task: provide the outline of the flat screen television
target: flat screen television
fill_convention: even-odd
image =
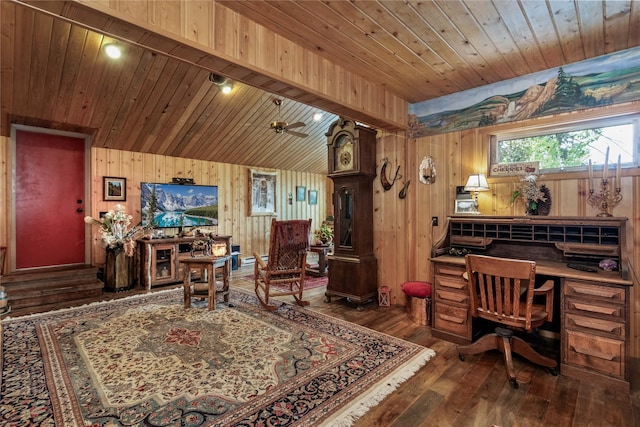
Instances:
[[[141,190],[141,214],[143,227],[149,225],[151,219],[149,214],[153,214],[154,226],[160,228],[206,226],[218,226],[218,186],[183,184],[161,183],[152,183],[142,182],[140,186]]]

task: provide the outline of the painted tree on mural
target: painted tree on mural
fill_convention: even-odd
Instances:
[[[574,77],[564,72],[563,68],[559,67],[556,85],[553,97],[546,102],[536,113],[538,115],[548,114],[553,112],[574,110],[578,107],[582,108],[606,104],[605,100],[599,101],[592,96],[584,94],[579,84],[574,79]]]

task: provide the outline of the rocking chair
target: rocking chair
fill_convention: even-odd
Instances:
[[[271,297],[292,295],[297,305],[306,306],[310,303],[303,300],[306,262],[306,257],[309,246],[309,236],[311,225],[311,220],[296,220],[278,221],[273,219],[271,225],[269,253],[267,263],[265,263],[258,253],[254,253],[256,261],[254,269],[255,285],[255,292],[262,306],[271,311],[276,310],[277,306],[269,303]]]

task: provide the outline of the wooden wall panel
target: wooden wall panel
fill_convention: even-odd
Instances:
[[[10,223],[11,217],[10,213],[11,207],[11,191],[12,186],[10,178],[12,161],[11,158],[12,154],[10,151],[11,139],[0,135],[0,246],[9,247],[10,231]],[[8,258],[4,267],[6,272],[8,265]]]
[[[640,103],[628,104],[496,126],[450,133],[409,141],[407,163],[411,171],[407,174],[416,175],[420,159],[426,154],[432,155],[436,163],[438,174],[435,184],[429,185],[417,184],[408,201],[411,205],[406,209],[404,218],[392,218],[397,212],[394,206],[384,203],[376,214],[384,217],[384,221],[396,221],[410,224],[405,239],[408,266],[401,264],[395,266],[385,263],[382,268],[382,278],[393,277],[396,283],[384,282],[399,296],[401,282],[408,280],[427,280],[431,275],[429,260],[431,245],[444,233],[445,217],[454,213],[455,186],[464,185],[469,173],[487,173],[489,140],[492,132],[564,121],[587,119],[602,116],[640,112]],[[640,292],[636,289],[639,283],[640,263],[640,168],[623,169],[622,188],[623,201],[614,209],[614,215],[628,218],[627,227],[627,247],[635,286],[632,292],[632,323],[631,327],[632,345],[631,352],[634,357],[640,357]],[[586,202],[586,172],[580,173],[543,175],[540,181],[550,188],[552,200],[551,215],[566,216],[595,216],[597,212]],[[479,209],[485,215],[523,215],[524,207],[510,204],[511,194],[518,181],[515,177],[489,178],[490,191],[479,194]],[[430,232],[430,221],[432,216],[439,216],[440,226],[432,228],[433,237]],[[393,269],[406,271],[405,276],[394,273]],[[377,254],[380,259],[386,259],[387,254]]]
[[[408,229],[409,224],[402,220],[405,216],[411,194],[404,199],[400,199],[398,195],[406,179],[411,179],[407,174],[405,168],[405,139],[399,136],[390,135],[378,139],[376,146],[377,174],[373,182],[374,200],[374,250],[376,254],[378,265],[378,286],[387,286],[391,288],[390,298],[391,304],[404,305],[404,297],[398,286],[406,275],[405,268],[408,264],[408,248],[405,240],[409,234]],[[381,169],[386,158],[389,162],[385,174],[390,181],[395,175],[396,168],[400,166],[399,174],[403,177],[395,182],[389,191],[385,191],[380,181]]]
[[[251,256],[254,251],[263,254],[267,253],[271,216],[248,216],[249,208],[250,168],[243,166],[172,157],[99,148],[91,148],[91,163],[92,175],[91,190],[92,198],[90,215],[98,217],[99,213],[113,208],[118,202],[102,200],[102,178],[106,176],[127,177],[127,200],[121,203],[134,218],[133,223],[139,222],[141,217],[140,204],[140,182],[171,182],[173,177],[193,178],[197,185],[219,185],[219,226],[210,228],[220,234],[232,234],[234,243],[241,246],[243,258]],[[327,178],[323,175],[278,170],[276,205],[277,219],[312,219],[313,229],[326,218],[327,206]],[[99,234],[94,229],[92,257],[94,265],[102,265],[104,261],[104,252]],[[304,202],[295,202],[295,186],[306,186],[307,196]],[[308,190],[316,190],[318,194],[318,205],[308,205]],[[292,205],[288,203],[288,193],[293,195]]]

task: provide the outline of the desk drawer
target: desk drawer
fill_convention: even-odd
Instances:
[[[466,266],[462,265],[458,266],[459,265],[441,264],[435,264],[435,272],[436,276],[439,275],[444,275],[457,276],[458,278],[462,278],[462,274],[466,271]]]
[[[625,339],[625,324],[622,322],[616,322],[608,320],[589,317],[568,313],[565,317],[566,320],[565,325],[566,328],[574,330],[579,330],[588,334],[590,333],[594,333],[613,338],[621,339]]]
[[[582,366],[606,375],[624,379],[625,366],[624,347],[624,341],[590,335],[575,331],[567,330],[564,346],[564,362],[572,364]]]
[[[447,288],[441,288],[437,287],[435,291],[435,300],[440,301],[464,305],[465,307],[469,307],[469,301],[470,297],[468,292],[453,291]]]
[[[576,296],[588,299],[592,301],[601,301],[619,303],[624,303],[626,299],[625,294],[625,289],[619,287],[599,285],[592,282],[569,280],[564,281],[564,295],[569,296]]]
[[[451,276],[435,275],[435,281],[436,289],[441,288],[447,288],[450,290],[454,290],[462,292],[468,293],[468,282],[460,276],[456,277]]]
[[[565,299],[565,309],[567,313],[574,313],[589,316],[596,316],[613,320],[620,320],[624,321],[625,317],[625,306],[623,305],[607,303],[607,304],[596,301],[592,301],[582,298],[571,298],[569,297]]]
[[[436,301],[434,304],[433,325],[434,328],[451,333],[469,338],[471,337],[470,319],[468,314],[469,312],[467,308],[453,306],[448,304],[440,303]]]

